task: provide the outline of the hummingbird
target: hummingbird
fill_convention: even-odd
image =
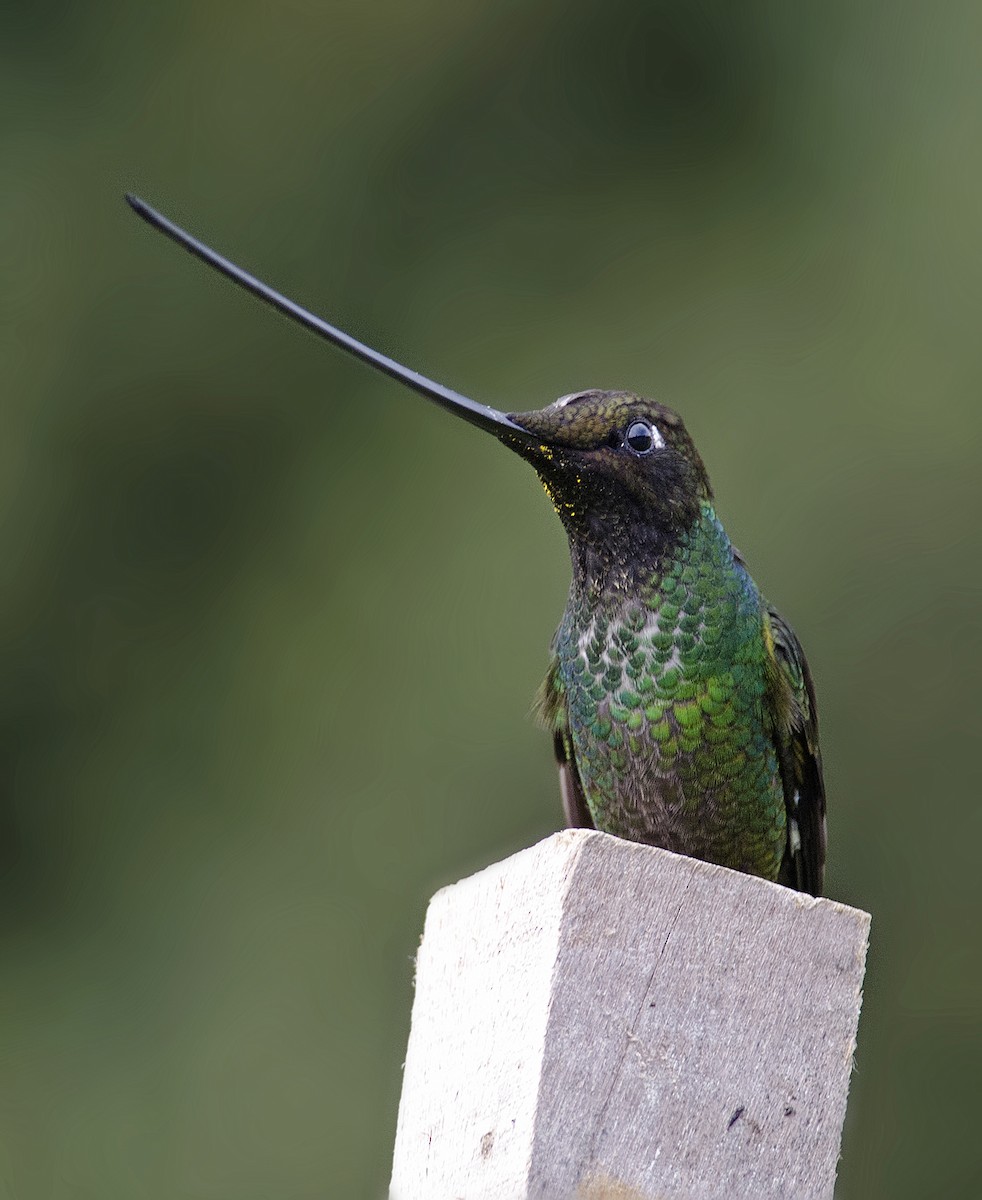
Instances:
[[[570,827],[592,828],[748,873],[815,895],[821,895],[826,851],[826,810],[814,685],[800,642],[791,627],[761,593],[719,520],[706,468],[681,419],[670,407],[630,391],[590,389],[565,395],[540,410],[506,413],[469,399],[383,355],[295,303],[213,250],[134,195],[126,201],[143,220],[258,298],[325,339],[498,439],[535,469],[567,533],[572,567],[568,601],[551,647],[550,665],[536,701],[537,716],[552,737],[566,822]]]

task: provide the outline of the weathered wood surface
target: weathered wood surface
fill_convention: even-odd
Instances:
[[[417,981],[391,1181],[392,1200],[714,1200],[831,1198],[856,1036],[869,923],[869,915],[831,901],[816,900],[748,876],[590,831],[568,830],[440,892],[431,900],[417,962]]]

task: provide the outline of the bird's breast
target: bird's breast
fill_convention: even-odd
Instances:
[[[766,655],[759,595],[739,574],[721,580],[695,570],[684,576],[684,563],[673,585],[650,588],[645,596],[579,613],[572,600],[557,641],[575,756],[586,798],[598,829],[764,874],[776,874],[785,838],[783,797],[766,708]]]

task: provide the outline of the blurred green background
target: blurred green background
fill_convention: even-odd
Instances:
[[[7,3],[0,26],[0,344],[2,348],[0,722],[0,1194],[4,1197],[378,1197],[388,1174],[411,999],[412,957],[430,891],[551,832],[560,820],[550,744],[527,717],[569,581],[564,537],[530,470],[488,439],[289,326],[142,227],[120,201],[129,187],[304,302],[436,378],[504,409],[533,407],[586,385],[636,387],[681,409],[710,468],[725,522],[763,588],[798,627],[818,680],[830,801],[829,895],[873,911],[873,943],[838,1193],[843,1198],[966,1196],[977,1187],[982,998],[977,875],[982,826],[978,796],[982,230],[982,9],[975,3],[545,3],[66,3]]]

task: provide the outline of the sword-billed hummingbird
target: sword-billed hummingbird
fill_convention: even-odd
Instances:
[[[568,534],[572,565],[572,586],[537,703],[539,715],[553,737],[567,824],[596,829],[744,871],[817,895],[821,892],[826,848],[825,804],[813,683],[799,642],[792,629],[760,593],[716,515],[707,471],[678,414],[663,405],[628,391],[589,390],[567,395],[540,410],[507,414],[470,400],[380,354],[284,297],[188,234],[137,198],[126,199],[144,220],[249,291],[304,326],[494,436],[530,463],[539,475]]]

